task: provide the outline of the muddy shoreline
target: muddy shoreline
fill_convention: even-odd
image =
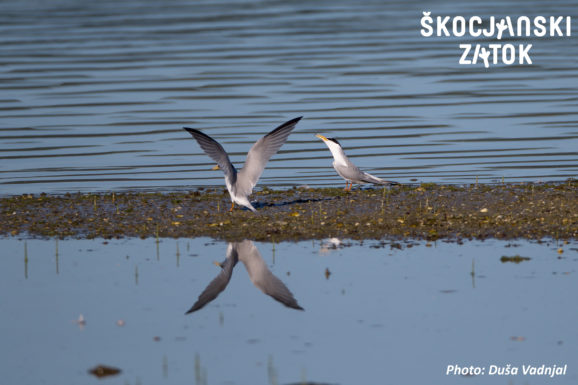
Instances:
[[[429,184],[358,190],[346,192],[339,188],[297,188],[286,190],[271,190],[265,187],[252,195],[258,214],[237,207],[229,213],[230,199],[225,189],[201,189],[187,193],[111,193],[107,194],[23,195],[0,198],[0,234],[6,236],[75,238],[170,237],[197,237],[204,236],[227,240],[292,241],[333,237],[355,239],[397,239],[408,238],[433,240],[440,239],[452,240],[497,238],[502,239],[524,238],[537,240],[545,238],[565,240],[576,239],[578,235],[578,181],[570,180],[560,183],[452,186]]]

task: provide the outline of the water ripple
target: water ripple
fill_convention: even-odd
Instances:
[[[450,183],[505,180],[559,180],[575,176],[578,169],[577,145],[577,69],[578,43],[576,39],[554,38],[535,41],[534,65],[489,68],[458,65],[458,39],[425,39],[418,34],[423,4],[416,2],[293,2],[265,1],[249,2],[118,1],[80,2],[70,0],[40,1],[0,2],[0,88],[2,95],[0,102],[0,195],[39,192],[122,190],[170,190],[202,186],[222,186],[222,174],[210,170],[212,162],[181,128],[186,125],[201,129],[221,141],[239,167],[253,142],[282,122],[304,114],[303,120],[263,174],[261,184],[271,186],[314,185],[341,185],[342,181],[331,168],[331,155],[315,133],[338,137],[349,155],[361,167],[381,176],[403,182],[416,181]],[[464,4],[464,15],[518,14],[522,2],[511,1],[499,3]],[[574,2],[561,0],[534,6],[526,14],[576,13]],[[442,0],[431,8],[437,12],[456,13],[452,5]]]

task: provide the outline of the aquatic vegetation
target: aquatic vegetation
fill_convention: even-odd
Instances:
[[[510,262],[518,264],[524,261],[528,261],[532,258],[527,257],[523,257],[519,255],[514,255],[516,256],[502,256],[500,259],[501,262],[504,263]]]
[[[253,195],[258,215],[246,210],[227,211],[229,199],[225,189],[201,189],[185,193],[141,193],[69,194],[58,196],[24,194],[0,199],[0,234],[65,238],[176,237],[208,236],[219,239],[236,240],[247,239],[273,241],[333,238],[372,239],[408,237],[427,240],[477,238],[575,239],[578,233],[578,182],[570,180],[564,183],[534,184],[469,185],[463,186],[430,184],[394,187],[383,191],[379,188],[359,189],[347,192],[340,188],[295,188],[287,190],[262,189]]]
[[[103,365],[99,365],[89,370],[88,372],[98,378],[100,378],[117,375],[121,373],[121,370],[117,368]]]

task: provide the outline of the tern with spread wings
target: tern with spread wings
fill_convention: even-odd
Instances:
[[[256,142],[248,152],[245,163],[242,169],[238,171],[231,162],[227,153],[219,143],[207,135],[198,130],[186,127],[182,127],[191,134],[196,140],[205,153],[211,157],[217,164],[216,168],[222,169],[225,176],[225,182],[231,198],[232,203],[230,212],[232,211],[235,203],[245,207],[254,212],[256,211],[250,202],[249,197],[263,172],[267,163],[272,156],[277,153],[301,118],[299,117],[286,122],[264,136]]]

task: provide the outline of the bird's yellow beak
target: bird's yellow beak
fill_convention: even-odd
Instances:
[[[316,134],[315,136],[320,139],[324,141],[328,140],[327,139],[325,136],[318,134]]]
[[[220,169],[219,165],[215,165],[212,169],[213,170],[219,170]]]

